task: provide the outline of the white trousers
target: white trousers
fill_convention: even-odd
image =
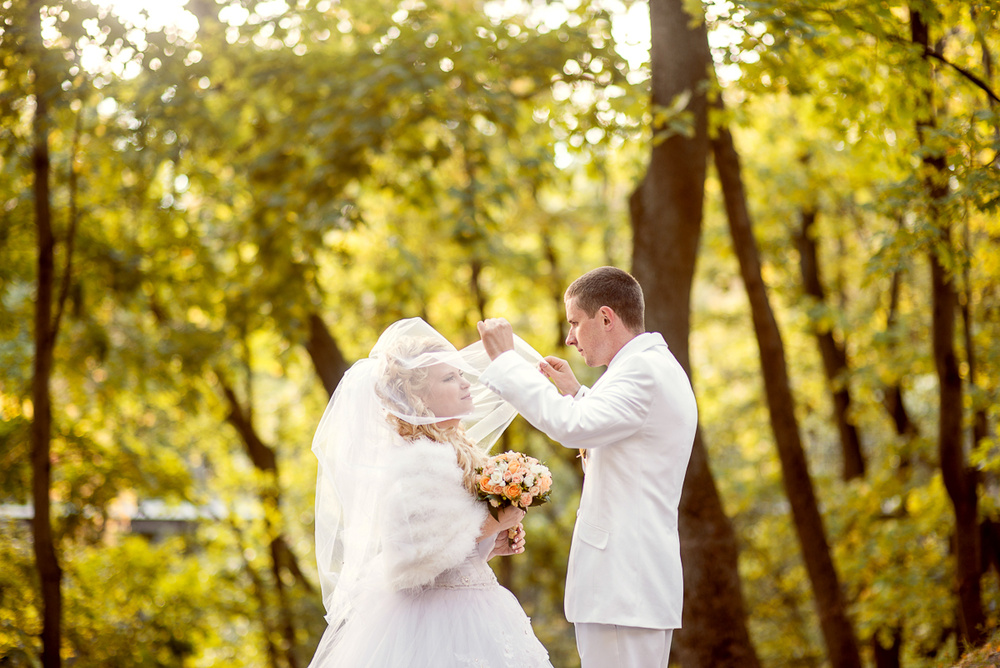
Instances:
[[[673,629],[650,629],[602,624],[584,623],[576,623],[575,627],[577,647],[581,660],[581,668],[667,668],[672,638]]]

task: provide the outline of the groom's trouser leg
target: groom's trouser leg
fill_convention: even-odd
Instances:
[[[581,668],[667,668],[672,638],[672,629],[651,629],[601,624],[577,623],[575,627],[577,646],[581,659]]]

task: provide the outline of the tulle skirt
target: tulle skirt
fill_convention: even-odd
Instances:
[[[487,584],[446,586],[373,595],[357,606],[347,622],[338,629],[327,627],[309,668],[551,668],[547,652],[533,633],[529,620],[514,595],[494,581]]]

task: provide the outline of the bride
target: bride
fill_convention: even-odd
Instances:
[[[356,363],[343,377],[317,429],[312,448],[319,461],[316,501],[316,551],[328,625],[309,668],[372,668],[472,666],[514,668],[552,667],[515,596],[499,585],[487,562],[491,557],[524,552],[523,510],[507,507],[495,520],[476,496],[475,468],[484,464],[488,449],[516,415],[512,407],[474,380],[490,361],[480,343],[459,351],[420,318],[397,321],[384,332],[367,358]],[[519,340],[519,352],[536,362],[541,357]]]

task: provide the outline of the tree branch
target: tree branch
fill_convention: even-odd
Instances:
[[[958,65],[949,61],[941,54],[927,47],[924,54],[954,69],[985,92],[993,102],[1000,102],[1000,97],[990,88],[988,84],[972,73]]]
[[[877,39],[882,38],[901,44],[910,44],[922,47],[924,57],[930,57],[952,68],[985,92],[992,101],[1000,103],[1000,98],[985,81],[966,69],[946,59],[943,55],[929,46],[920,44],[911,39],[887,33],[881,35],[864,28],[859,23],[854,23],[852,27],[860,33],[867,34]],[[835,13],[830,10],[821,10],[827,15],[832,17]]]

